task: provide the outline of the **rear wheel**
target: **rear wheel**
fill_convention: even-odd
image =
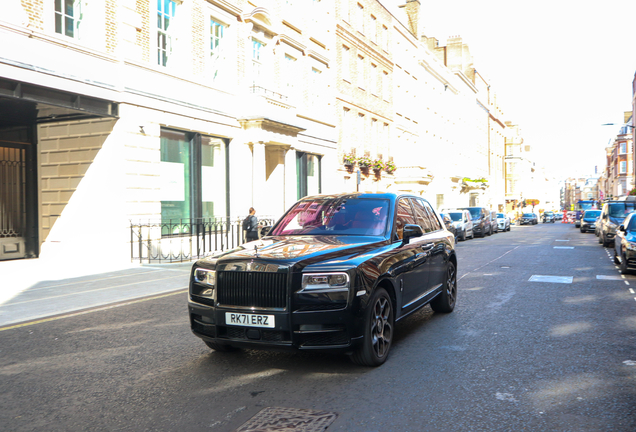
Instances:
[[[362,344],[352,355],[352,361],[360,365],[367,366],[378,366],[384,363],[388,357],[391,346],[394,326],[394,316],[391,301],[386,291],[382,288],[378,288],[372,296],[365,312],[365,328]]]
[[[465,229],[462,233],[461,237],[461,241],[465,241],[467,237]]]
[[[452,261],[448,261],[447,272],[445,282],[442,291],[430,304],[432,309],[436,312],[449,313],[453,311],[456,303],[457,295],[457,291],[456,268]]]

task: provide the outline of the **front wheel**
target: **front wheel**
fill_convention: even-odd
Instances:
[[[627,265],[627,260],[625,255],[623,254],[622,253],[621,259],[620,266],[619,270],[622,275],[627,274],[629,271]]]
[[[391,301],[386,291],[382,288],[377,288],[370,300],[365,313],[365,326],[362,344],[352,355],[352,361],[359,365],[368,366],[378,366],[384,363],[388,357],[391,346],[394,326],[394,316]]]
[[[456,268],[452,261],[449,261],[447,268],[446,277],[442,291],[430,304],[432,309],[436,312],[449,313],[453,311],[456,303],[457,295],[457,291]]]

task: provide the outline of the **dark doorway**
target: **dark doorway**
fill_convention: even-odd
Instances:
[[[36,145],[37,141],[36,130],[36,103],[0,98],[0,260],[31,257],[38,257],[38,247],[36,153]]]

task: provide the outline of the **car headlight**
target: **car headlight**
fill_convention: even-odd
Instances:
[[[628,242],[627,241],[626,249],[630,251],[636,251],[636,243]]]
[[[609,221],[608,226],[609,229],[614,231],[617,227],[617,225],[612,222],[610,222]]]
[[[193,284],[191,288],[193,296],[194,295],[205,297],[214,297],[215,288],[216,280],[216,272],[212,270],[202,268],[198,268],[194,270],[193,278],[195,282],[200,285]]]
[[[339,273],[319,273],[311,274],[313,273],[303,274],[302,283],[302,289],[300,292],[310,293],[327,292],[343,292],[349,290],[350,282],[349,276],[346,272]]]

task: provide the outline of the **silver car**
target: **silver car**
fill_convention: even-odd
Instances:
[[[503,213],[497,213],[497,219],[498,227],[500,231],[510,231],[511,227],[511,222],[510,218]]]
[[[452,222],[455,227],[457,231],[457,236],[459,240],[465,240],[468,238],[474,239],[473,227],[473,223],[470,214],[469,210],[451,210],[444,212],[451,218]]]

